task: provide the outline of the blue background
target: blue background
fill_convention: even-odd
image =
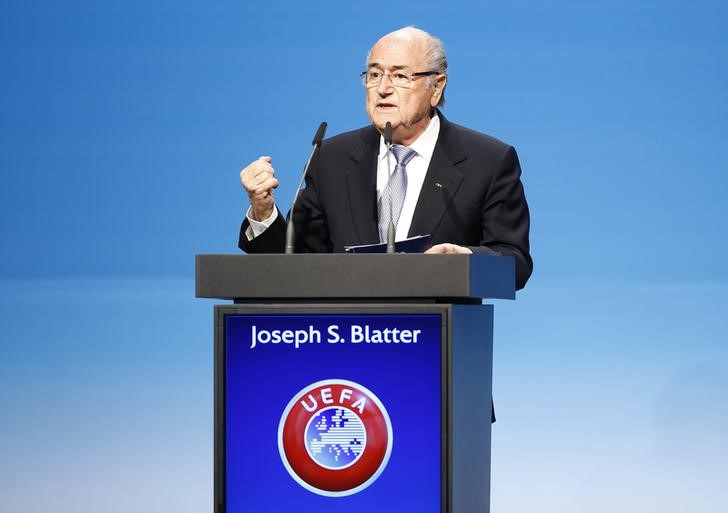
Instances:
[[[3,1],[0,19],[0,463],[0,512],[208,512],[212,501],[212,301],[194,299],[193,254],[234,251],[245,200],[238,181],[239,169],[262,154],[271,154],[282,184],[277,196],[285,206],[290,201],[318,122],[328,120],[330,135],[367,124],[358,76],[370,45],[383,33],[413,23],[442,37],[451,58],[445,115],[454,121],[501,138],[518,148],[531,212],[535,274],[517,301],[496,303],[494,389],[498,419],[493,432],[493,512],[715,512],[728,503],[728,315],[728,246],[726,240],[728,177],[728,6],[717,0],[558,1],[406,1],[389,4],[335,2],[65,1]]]
[[[422,513],[440,513],[440,453],[441,343],[442,321],[440,315],[272,316],[247,315],[226,317],[226,338],[227,503],[229,513],[254,511],[275,513],[289,511],[316,513],[336,508],[352,513],[416,511]],[[312,384],[326,379],[343,379],[360,384],[375,394],[387,410],[392,424],[393,438],[392,452],[388,463],[379,478],[364,490],[348,497],[324,497],[308,491],[293,480],[282,463],[278,447],[278,426],[286,406],[300,391]],[[298,347],[280,344],[257,345],[251,349],[251,328],[254,324],[259,329],[307,329],[311,325],[322,333],[322,342]],[[368,326],[374,329],[396,328],[422,331],[417,344],[350,344],[351,325]],[[336,344],[326,342],[329,325],[339,325],[339,334],[348,342]]]

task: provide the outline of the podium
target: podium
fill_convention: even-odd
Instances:
[[[513,257],[470,255],[388,255],[306,254],[298,255],[197,255],[196,260],[196,297],[228,299],[234,303],[215,306],[215,381],[214,512],[219,513],[345,512],[350,513],[488,513],[490,498],[490,464],[493,308],[482,299],[515,299],[515,268]]]

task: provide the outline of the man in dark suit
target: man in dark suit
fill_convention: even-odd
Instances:
[[[383,228],[391,215],[396,223],[397,240],[416,235],[431,234],[433,246],[426,253],[475,253],[509,255],[516,259],[516,288],[523,288],[533,269],[529,251],[529,214],[520,178],[520,167],[515,149],[495,139],[448,122],[436,107],[444,102],[444,91],[447,81],[447,63],[442,42],[423,31],[409,27],[384,36],[373,46],[368,58],[367,70],[362,74],[367,93],[366,105],[373,126],[339,135],[325,141],[312,162],[305,189],[293,214],[297,234],[296,250],[307,252],[342,252],[345,246],[376,243],[384,240]],[[264,156],[241,171],[241,182],[248,194],[251,206],[241,227],[239,246],[247,252],[281,252],[284,248],[285,220],[274,204],[273,191],[278,185],[270,157]],[[390,179],[387,150],[381,135],[387,122],[392,124],[397,163]]]

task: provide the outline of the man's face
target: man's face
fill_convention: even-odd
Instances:
[[[387,121],[391,122],[393,130],[393,139],[395,143],[410,145],[427,128],[432,109],[438,102],[446,80],[445,76],[437,76],[434,86],[428,77],[418,77],[413,80],[410,88],[395,87],[389,77],[385,75],[379,85],[367,88],[366,104],[367,112],[374,125],[382,132]],[[426,40],[420,38],[387,36],[376,43],[370,54],[368,68],[390,73],[399,71],[409,75],[416,72],[430,71],[425,57],[427,48]]]

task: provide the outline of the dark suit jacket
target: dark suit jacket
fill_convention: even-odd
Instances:
[[[449,122],[439,113],[441,121],[440,132],[414,214],[409,236],[431,234],[433,244],[448,242],[469,247],[473,252],[514,256],[516,263],[516,287],[521,289],[532,272],[532,260],[529,253],[529,212],[520,178],[521,171],[515,149],[496,139]],[[323,142],[311,165],[304,190],[295,209],[296,252],[344,252],[344,246],[379,243],[377,224],[376,175],[380,135],[373,125],[336,136]],[[260,236],[249,242],[244,233],[249,223],[245,219],[240,231],[239,247],[247,252],[266,253],[283,252],[285,236],[285,221],[280,212],[276,222]]]

